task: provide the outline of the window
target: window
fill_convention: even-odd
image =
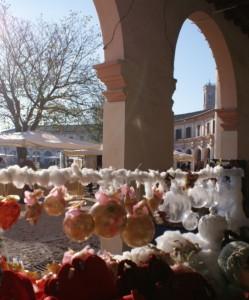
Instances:
[[[176,140],[177,140],[182,138],[182,129],[176,129]]]
[[[187,127],[186,130],[186,138],[191,138],[191,127]]]
[[[210,134],[210,123],[208,122],[206,126],[206,131],[207,135]]]
[[[197,127],[197,136],[200,136],[201,134],[201,126],[199,124]]]
[[[215,120],[213,120],[213,130],[212,131],[214,135],[215,132]]]

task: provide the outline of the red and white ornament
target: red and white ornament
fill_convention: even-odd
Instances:
[[[115,236],[120,233],[124,226],[126,222],[126,212],[125,208],[121,203],[120,197],[120,193],[114,194],[110,196],[106,194],[101,190],[96,193],[95,196],[98,202],[93,205],[90,212],[93,217],[95,224],[95,232],[98,236],[106,238],[111,238]]]
[[[147,206],[145,201],[140,201],[133,209],[133,214],[127,217],[127,221],[123,230],[121,234],[121,236],[123,240],[128,246],[133,247],[139,247],[144,246],[151,242],[154,236],[155,232],[155,226],[153,222],[152,218],[149,214]]]
[[[79,208],[71,208],[66,214],[63,223],[63,228],[65,233],[68,238],[74,241],[79,242],[85,241],[87,239],[91,236],[94,230],[94,221],[92,216],[86,211],[82,210]]]
[[[54,187],[46,197],[45,197],[43,205],[44,209],[48,215],[53,216],[58,216],[64,213],[66,204],[67,191],[65,187],[64,186],[60,186],[58,187]]]

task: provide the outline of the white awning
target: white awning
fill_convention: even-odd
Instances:
[[[22,147],[37,148],[45,148],[67,150],[100,150],[100,145],[79,140],[75,139],[70,139],[65,137],[61,135],[55,135],[47,132],[31,131],[25,132],[18,132],[7,134],[0,134],[0,146]]]

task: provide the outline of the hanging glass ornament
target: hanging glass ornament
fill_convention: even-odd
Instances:
[[[191,203],[185,192],[178,186],[176,182],[172,182],[171,186],[170,191],[166,192],[163,203],[160,207],[161,210],[165,211],[168,221],[175,223],[177,223],[181,222],[185,213],[191,210]]]
[[[207,204],[209,197],[209,195],[206,189],[202,183],[199,182],[195,184],[194,187],[189,189],[188,191],[188,195],[190,198],[191,202],[191,206],[194,208],[200,208],[205,207],[206,203]]]
[[[228,281],[234,285],[238,287],[242,288],[248,291],[249,287],[249,272],[248,268],[249,248],[249,244],[242,241],[234,241],[227,244],[221,251],[218,258],[218,264],[223,273]]]
[[[148,216],[129,216],[126,223],[125,227],[121,234],[122,239],[125,243],[126,244],[131,247],[139,247],[144,246],[151,242],[154,236],[155,232],[155,227],[153,222],[150,216],[146,215]]]
[[[94,220],[95,224],[95,232],[98,236],[106,238],[111,238],[115,236],[120,233],[124,226],[126,221],[126,211],[119,201],[113,200],[110,197],[105,203],[101,203],[99,202],[94,204],[91,209],[90,212]]]
[[[38,202],[35,203],[31,205],[26,205],[25,212],[25,219],[32,225],[33,225],[37,223],[42,212],[42,204]]]
[[[89,238],[92,234],[94,230],[94,222],[93,218],[90,213],[79,208],[71,208],[65,215],[65,217],[63,223],[63,229],[67,237],[72,240],[77,242],[81,242],[84,241]]]
[[[6,230],[10,228],[11,228],[12,225],[16,223],[20,215],[21,210],[20,206],[17,202],[18,199],[19,201],[19,197],[18,196],[10,195],[0,200],[0,229]]]
[[[185,229],[189,231],[191,231],[195,230],[198,226],[199,218],[198,214],[192,211],[190,211],[185,213],[182,220],[182,224]]]
[[[208,195],[208,200],[206,204],[205,203],[205,207],[209,208],[213,207],[217,205],[219,196],[218,194],[216,182],[218,180],[214,179],[209,179],[206,183],[206,188]]]
[[[122,196],[124,200],[123,200],[125,208],[126,209],[128,213],[132,213],[134,205],[135,205],[139,202],[138,201],[136,197],[136,193],[134,187],[130,186],[129,186],[126,184],[121,187],[121,196]]]
[[[227,222],[225,217],[218,215],[211,211],[211,213],[202,217],[201,218],[198,225],[198,229],[200,236],[211,244],[218,245],[220,244],[224,235],[224,232],[227,228]]]
[[[42,212],[42,205],[39,201],[43,196],[43,190],[39,189],[37,189],[33,191],[25,191],[24,195],[25,195],[24,201],[25,203],[25,219],[32,225],[36,224],[37,223]]]
[[[122,239],[124,243],[131,247],[139,247],[144,246],[151,242],[154,236],[155,232],[155,226],[153,221],[150,215],[145,201],[141,201],[134,207],[133,214],[128,216],[127,221],[123,230],[121,234]]]
[[[153,194],[151,198],[147,199],[147,204],[152,214],[156,211],[157,211],[159,207],[163,202],[163,191],[155,188],[153,190]]]
[[[53,216],[58,216],[64,213],[66,204],[65,197],[66,199],[67,192],[66,188],[63,186],[59,186],[61,187],[54,187],[46,197],[45,197],[43,205],[44,209],[48,215]]]

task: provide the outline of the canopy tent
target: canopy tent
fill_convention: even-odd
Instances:
[[[63,136],[59,136],[47,132],[31,131],[25,132],[17,132],[6,134],[0,134],[0,146],[20,147],[39,148],[61,149],[64,150],[100,150],[100,145],[98,144],[90,143],[79,140],[67,138]]]
[[[174,160],[178,162],[192,162],[193,160],[193,156],[190,154],[185,153],[183,152],[177,151],[175,150],[173,154],[174,154]]]

